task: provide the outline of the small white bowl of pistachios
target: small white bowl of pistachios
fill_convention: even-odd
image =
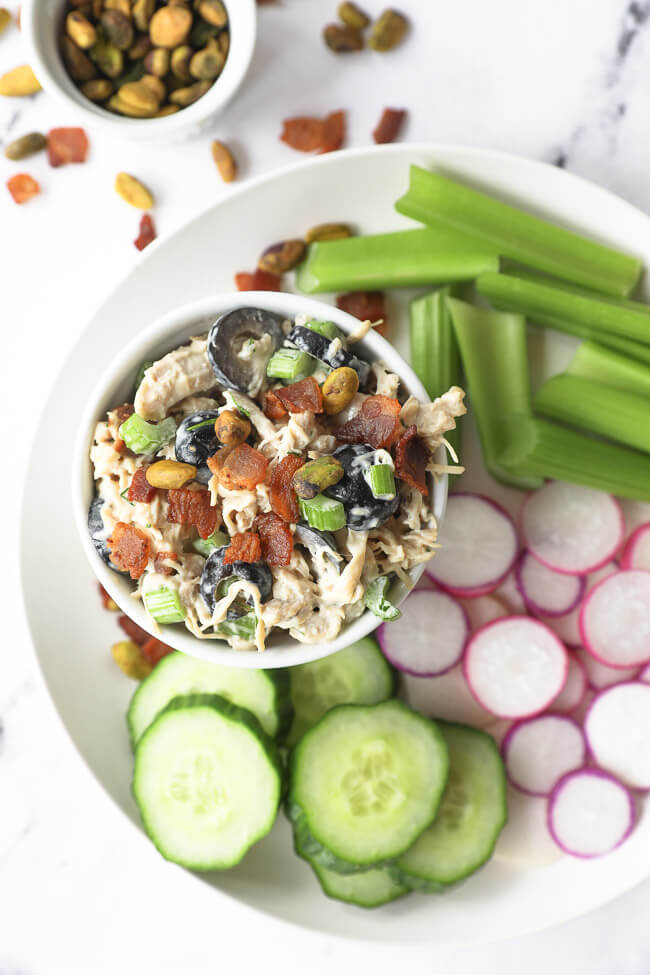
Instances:
[[[74,0],[24,0],[21,16],[22,30],[29,49],[29,61],[43,88],[95,129],[101,127],[119,137],[143,140],[170,140],[198,133],[231,100],[246,75],[254,50],[256,30],[256,0],[201,0],[199,4],[169,3],[159,0],[91,0],[81,8]]]

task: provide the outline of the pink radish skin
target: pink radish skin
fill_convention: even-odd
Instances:
[[[515,580],[520,593],[529,613],[537,616],[558,617],[568,614],[578,606],[584,594],[585,588],[585,577],[556,572],[537,560],[533,554],[527,551],[521,556],[515,568]]]
[[[581,603],[571,612],[560,617],[542,616],[537,617],[551,629],[566,646],[575,649],[583,646],[583,641],[579,626],[579,620],[581,608]],[[620,570],[615,562],[609,561],[606,565],[586,577],[585,599],[598,582]]]
[[[645,523],[637,528],[632,534],[625,545],[620,562],[621,567],[624,571],[628,569],[635,570],[650,570],[650,523]]]
[[[381,625],[376,632],[384,656],[400,671],[419,677],[438,677],[460,662],[470,633],[470,626],[467,614],[459,602],[446,592],[421,590],[410,594],[405,604],[401,618]]]
[[[588,747],[595,762],[601,767],[619,778],[630,788],[645,792],[650,791],[650,685],[636,680],[606,688],[595,696],[585,716],[584,726]]]
[[[638,680],[644,683],[650,684],[650,664],[647,664],[641,671],[638,677]]]
[[[481,495],[458,492],[450,496],[440,537],[440,549],[425,571],[439,587],[453,595],[464,598],[475,598],[488,594],[498,587],[512,569],[518,554],[518,540],[512,519],[502,507],[492,500]]]
[[[405,674],[404,683],[408,702],[415,709],[430,717],[467,724],[481,729],[494,722],[494,716],[488,712],[473,698],[467,684],[460,664],[439,677],[431,678],[413,677]]]
[[[590,859],[608,854],[618,847],[632,832],[636,819],[636,810],[633,797],[629,790],[613,776],[599,769],[585,768],[567,773],[556,785],[549,799],[547,815],[548,830],[556,843],[566,854],[585,859]]]
[[[619,503],[623,512],[626,529],[625,536],[627,541],[637,528],[646,523],[650,523],[650,503],[633,499],[619,498]]]
[[[496,716],[504,719],[531,717],[545,710],[562,690],[566,680],[568,668],[567,650],[551,630],[536,620],[520,616],[513,616],[487,623],[470,638],[463,659],[463,670],[470,691],[480,705]]]
[[[572,711],[580,705],[584,698],[588,687],[586,670],[581,660],[572,653],[568,658],[568,665],[567,678],[563,689],[551,703],[548,709],[550,713],[557,713],[564,714]]]
[[[586,673],[589,687],[598,691],[619,683],[634,680],[639,677],[639,668],[616,669],[603,664],[586,651],[581,648],[574,651],[573,658],[581,661]]]
[[[511,615],[510,611],[504,603],[493,595],[486,595],[478,598],[462,600],[460,602],[468,617],[472,633],[482,626],[497,619]]]
[[[584,766],[587,755],[586,743],[582,729],[573,719],[564,715],[544,714],[536,717],[515,722],[504,737],[501,748],[508,778],[512,785],[528,795],[537,796],[549,796],[558,781],[567,773]]]
[[[650,660],[650,572],[638,570],[623,570],[607,577],[595,586],[588,594],[582,605],[579,620],[580,632],[585,649],[594,657],[606,666],[618,669],[639,667]]]
[[[507,606],[511,615],[528,615],[528,611],[525,603],[517,586],[514,570],[506,578],[499,587],[493,594],[497,598]]]
[[[546,484],[527,499],[522,510],[522,531],[527,547],[540,562],[556,572],[572,575],[588,574],[603,566],[615,556],[623,541],[625,528],[623,516],[619,503],[612,496],[584,487],[556,481]]]

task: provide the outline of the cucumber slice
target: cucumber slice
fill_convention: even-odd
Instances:
[[[395,692],[395,674],[382,653],[376,640],[370,637],[366,637],[338,652],[325,658],[292,668],[290,672],[291,696],[295,715],[287,743],[292,745],[328,711],[335,705],[343,703],[374,704],[389,699]]]
[[[133,748],[154,719],[175,696],[195,693],[218,694],[255,714],[267,735],[274,738],[282,738],[290,727],[293,715],[290,696],[288,671],[282,670],[256,670],[245,668],[232,668],[194,658],[175,651],[164,657],[134,693],[127,714],[127,723]]]
[[[403,854],[435,817],[448,775],[447,745],[435,724],[396,699],[375,705],[346,704],[335,707],[307,732],[292,753],[287,812],[298,834],[305,830],[300,844],[307,845],[308,856],[324,867],[340,871],[350,866],[362,869],[386,864]]]
[[[437,893],[464,879],[474,872],[490,858],[500,832],[507,820],[506,778],[502,760],[494,740],[486,733],[470,727],[440,721],[439,726],[449,750],[450,767],[449,778],[436,820],[398,861],[393,869],[394,878],[423,893]]]
[[[312,863],[311,865],[323,891],[328,897],[361,907],[374,908],[395,900],[409,893],[410,889],[393,877],[389,867],[376,868],[346,876]]]
[[[137,746],[132,789],[145,830],[159,851],[167,859],[195,870],[227,869],[239,862],[251,846],[269,832],[275,820],[280,799],[282,778],[280,761],[275,747],[254,715],[219,696],[200,694],[174,698],[144,733]]]

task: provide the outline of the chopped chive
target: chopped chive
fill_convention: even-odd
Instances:
[[[611,350],[595,342],[588,341],[582,343],[577,350],[567,370],[568,375],[576,376],[630,393],[635,393],[641,396],[650,396],[650,367],[642,363]]]
[[[129,500],[128,497],[129,487],[127,487],[121,492],[120,493],[120,497],[126,501],[132,506],[135,506],[135,503]]]
[[[215,632],[224,636],[235,636],[249,641],[254,639],[257,625],[257,617],[252,611],[246,615],[233,620],[225,620],[216,627]]]
[[[215,530],[208,538],[204,539],[199,537],[192,542],[192,546],[195,551],[207,558],[215,549],[220,548],[229,544],[229,536],[219,530]]]
[[[266,372],[269,377],[292,381],[301,375],[311,375],[316,365],[316,360],[306,352],[293,348],[279,348],[271,357],[268,362]]]
[[[210,426],[214,426],[216,421],[214,417],[202,421],[198,423],[186,428],[186,432],[190,432],[200,428]]]
[[[239,413],[245,417],[250,419],[250,411],[245,407],[238,402],[235,396],[231,392],[231,399],[233,404]]]
[[[392,621],[401,617],[401,611],[388,599],[387,594],[391,584],[391,577],[387,575],[376,577],[366,588],[364,596],[364,602],[368,610],[381,619],[387,621]]]
[[[339,501],[328,497],[322,494],[318,494],[311,500],[298,499],[302,516],[307,520],[310,526],[322,531],[336,531],[346,526],[347,517],[343,504]]]
[[[153,360],[151,361],[144,361],[139,368],[136,376],[135,385],[135,389],[137,390],[141,383],[144,377],[145,372],[154,364]]]
[[[148,613],[158,622],[162,624],[169,624],[184,621],[186,614],[181,604],[178,592],[170,587],[163,586],[160,589],[144,593],[143,599]]]
[[[315,332],[331,340],[342,337],[342,332],[333,322],[327,321],[311,320],[306,323],[306,327]]]
[[[390,500],[394,498],[396,493],[395,481],[392,466],[388,464],[375,464],[368,468],[364,475],[370,487],[372,493],[375,498],[383,500]]]
[[[173,418],[169,417],[156,424],[149,423],[134,412],[119,428],[119,435],[129,449],[138,454],[148,454],[155,453],[174,438],[176,431],[176,424]]]

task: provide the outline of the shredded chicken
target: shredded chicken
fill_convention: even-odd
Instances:
[[[166,417],[178,402],[192,396],[210,391],[216,386],[215,376],[206,353],[207,341],[205,337],[191,339],[189,343],[176,349],[164,356],[147,369],[136,393],[134,403],[136,413],[149,421],[159,421]]]

